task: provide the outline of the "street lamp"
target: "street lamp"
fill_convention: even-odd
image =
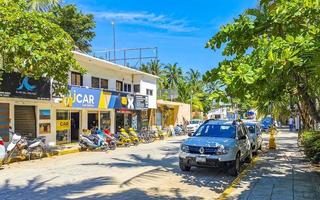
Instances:
[[[114,61],[116,64],[116,48],[115,33],[115,22],[113,21],[110,23],[112,24],[113,34],[113,45],[114,57]]]

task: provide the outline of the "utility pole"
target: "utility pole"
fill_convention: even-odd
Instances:
[[[112,21],[113,36],[113,43],[114,57],[114,63],[116,63],[116,42],[115,39],[116,41],[115,36],[115,23],[116,22]]]

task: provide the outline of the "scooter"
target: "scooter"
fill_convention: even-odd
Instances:
[[[174,131],[175,135],[182,135],[183,133],[183,131],[181,127],[177,125],[174,127]]]
[[[140,142],[140,138],[139,140],[138,134],[133,128],[129,128],[128,130],[130,138],[134,145],[138,145]]]
[[[117,145],[122,145],[128,147],[131,145],[131,141],[129,136],[123,128],[121,128],[117,134],[116,133],[115,137],[117,141]]]
[[[108,143],[109,147],[111,150],[115,150],[117,147],[117,143],[116,139],[111,132],[107,129],[103,131],[105,135],[106,141]]]
[[[104,151],[107,151],[109,148],[108,144],[106,143],[105,139],[98,134],[97,134],[94,133],[89,135],[81,134],[79,138],[79,144],[81,148],[81,149],[86,150],[95,150],[100,149]]]
[[[6,155],[5,160],[4,158],[4,163],[8,163],[14,152],[17,151],[18,155],[23,156],[28,158],[29,160],[38,158],[42,158],[46,151],[45,148],[45,142],[46,138],[42,136],[38,137],[33,140],[27,140],[27,138],[20,135],[16,133],[13,133],[12,139],[10,143],[7,148]]]

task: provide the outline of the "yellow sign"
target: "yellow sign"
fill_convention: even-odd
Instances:
[[[67,107],[72,107],[73,101],[72,97],[65,97],[63,98],[61,104],[62,102],[62,106]]]
[[[71,128],[71,120],[57,120],[56,123],[56,129],[57,131],[61,131],[70,130]]]
[[[123,105],[127,105],[128,101],[127,103],[127,97],[121,97],[121,104]]]

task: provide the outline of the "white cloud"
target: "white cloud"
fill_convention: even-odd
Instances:
[[[190,32],[196,30],[196,28],[189,25],[187,21],[183,20],[179,20],[170,18],[164,15],[157,15],[153,13],[139,12],[93,12],[96,18],[101,18],[110,21],[115,21],[115,23],[129,24],[133,24],[152,27],[155,28],[165,30],[176,32]]]

